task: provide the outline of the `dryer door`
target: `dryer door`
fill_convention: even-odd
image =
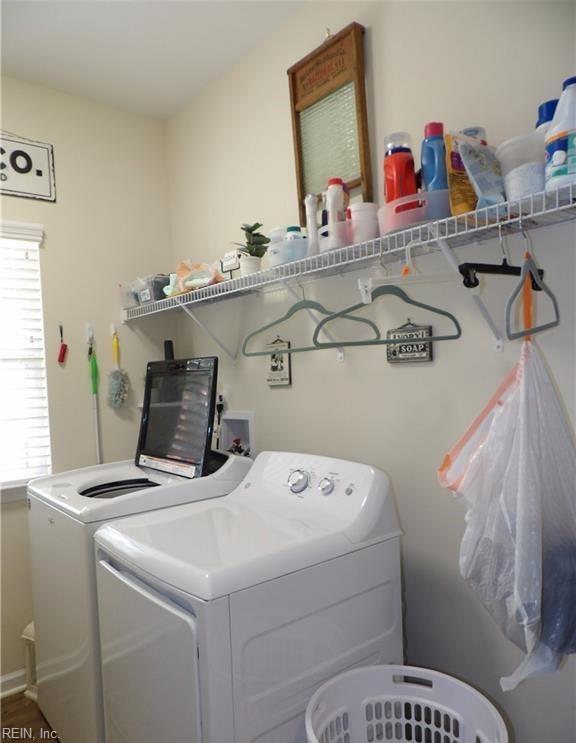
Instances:
[[[196,620],[193,616],[155,592],[128,573],[120,572],[103,559],[97,565],[98,599],[107,743],[201,743]]]

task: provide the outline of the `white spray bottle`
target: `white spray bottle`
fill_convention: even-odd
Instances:
[[[309,256],[318,254],[319,250],[319,245],[317,219],[317,198],[315,194],[308,194],[304,200],[306,215],[306,223],[308,239],[308,246],[307,255]]]

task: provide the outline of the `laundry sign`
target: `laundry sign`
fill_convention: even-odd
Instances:
[[[56,201],[53,149],[53,145],[2,132],[0,136],[0,194],[50,201]]]
[[[387,346],[387,361],[391,363],[414,362],[429,362],[433,360],[432,343],[424,340],[432,336],[432,326],[419,326],[409,321],[398,328],[387,331],[387,339],[398,339],[399,343],[392,343]]]

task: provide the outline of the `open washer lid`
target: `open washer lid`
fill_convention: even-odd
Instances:
[[[259,455],[248,476],[234,492],[216,502],[190,504],[154,514],[147,514],[104,525],[95,534],[97,545],[115,560],[140,573],[145,572],[173,587],[204,599],[213,599],[322,562],[400,534],[395,508],[386,474],[365,465],[310,455],[265,452]],[[304,489],[300,476],[307,476]],[[291,488],[298,481],[298,492]],[[327,480],[334,486],[330,489],[326,485]]]
[[[133,461],[124,461],[83,468],[29,481],[27,488],[28,495],[43,501],[82,523],[94,523],[191,502],[223,496],[234,490],[247,474],[252,464],[252,459],[216,452],[212,454],[220,459],[219,466],[213,473],[191,479],[136,466]],[[111,483],[128,484],[139,480],[150,481],[155,487],[142,485],[140,490],[136,485],[120,497],[88,497],[82,493],[102,486],[110,490]]]

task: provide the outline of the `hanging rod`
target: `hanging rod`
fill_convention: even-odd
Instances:
[[[501,264],[473,263],[469,262],[458,264],[459,271],[463,278],[464,286],[468,288],[474,288],[479,286],[479,280],[476,274],[487,274],[498,275],[521,276],[522,266],[513,266],[509,265],[505,257]],[[531,275],[532,287],[534,291],[541,291],[541,288],[536,281],[533,275]],[[544,277],[544,269],[536,269],[541,281]]]

